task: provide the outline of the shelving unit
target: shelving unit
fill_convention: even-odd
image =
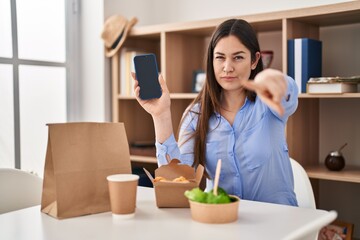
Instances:
[[[304,161],[300,162],[301,158],[300,157],[298,161],[303,165],[305,165],[305,169],[309,177],[313,179],[329,180],[336,181],[351,182],[356,183],[360,183],[360,167],[356,166],[346,166],[346,168],[339,172],[329,171],[323,164],[319,164],[319,158],[318,160],[319,153],[315,152],[316,153],[310,153],[314,155],[314,160],[306,162]],[[305,109],[303,113],[301,113],[304,117],[309,116],[315,117],[310,114],[314,114],[316,118],[318,118],[319,108],[319,100],[324,99],[360,99],[360,93],[345,93],[343,94],[299,94],[299,100],[300,104],[306,105],[314,105],[311,107],[304,107]],[[309,136],[305,136],[306,139],[312,138],[319,139],[318,132],[319,124],[320,124],[319,120],[314,121],[312,126],[315,132],[311,134],[308,134]],[[292,139],[295,145],[298,139],[297,139]],[[291,126],[288,126],[287,130],[290,131]],[[309,129],[304,131],[314,131]],[[317,147],[321,144],[319,141]],[[305,102],[310,100],[312,102]],[[306,114],[305,111],[309,111]],[[289,153],[292,153],[291,149]],[[303,126],[306,127],[306,124]],[[308,148],[311,149],[311,147]]]
[[[137,49],[155,53],[159,62],[159,69],[167,81],[168,87],[171,93],[174,132],[177,132],[177,128],[184,110],[197,94],[192,93],[192,72],[204,68],[204,60],[207,44],[215,27],[226,19],[224,18],[192,22],[166,24],[150,26],[136,27],[131,31],[124,47]],[[287,40],[294,38],[307,38],[320,39],[320,31],[322,27],[347,25],[360,23],[360,1],[354,1],[317,7],[242,16],[236,16],[251,23],[259,35],[260,46],[267,46],[268,42],[263,36],[273,32],[275,40],[270,47],[275,50],[275,55],[280,57],[277,64],[273,64],[274,68],[287,72]],[[324,99],[360,99],[360,93],[350,93],[338,95],[321,95],[299,94],[299,107],[295,114],[289,118],[286,131],[289,150],[291,156],[306,168],[308,174],[311,178],[360,183],[360,168],[348,166],[343,172],[331,172],[321,166],[319,158],[319,149],[322,144],[319,137],[320,125],[320,102]],[[113,91],[112,104],[113,122],[124,122],[126,129],[129,143],[136,141],[155,141],[154,129],[151,116],[142,109],[133,96],[121,96],[119,91],[120,71],[119,66],[121,57],[117,54],[112,59],[112,87]],[[132,162],[156,163],[156,157],[131,155]],[[327,39],[321,39],[324,43]]]

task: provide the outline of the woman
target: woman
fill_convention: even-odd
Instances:
[[[161,98],[148,101],[140,100],[139,95],[140,87],[135,79],[134,89],[138,102],[153,118],[156,136],[157,157],[160,165],[167,163],[167,157],[180,159],[182,163],[194,166],[201,164],[205,166],[207,179],[206,190],[212,190],[217,160],[222,158],[222,166],[219,185],[229,193],[236,195],[243,199],[267,202],[297,206],[296,196],[293,190],[293,176],[285,136],[285,127],[288,117],[297,109],[297,88],[294,80],[278,71],[273,69],[267,69],[263,71],[263,67],[260,55],[260,48],[254,30],[245,20],[231,19],[220,24],[213,34],[208,47],[207,57],[206,82],[197,97],[185,112],[180,127],[178,144],[174,137],[171,119],[169,92],[163,77],[159,75],[159,81],[163,92]]]

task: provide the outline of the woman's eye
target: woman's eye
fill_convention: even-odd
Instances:
[[[240,60],[244,59],[244,57],[240,55],[238,55],[234,57],[234,60]]]
[[[215,59],[219,60],[223,60],[225,58],[222,56],[215,56]]]

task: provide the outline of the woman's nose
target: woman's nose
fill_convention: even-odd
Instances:
[[[234,69],[230,60],[226,60],[224,63],[223,70],[223,72],[228,73],[234,71]]]

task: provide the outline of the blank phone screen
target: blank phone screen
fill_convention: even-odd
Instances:
[[[160,98],[162,93],[160,85],[158,81],[158,71],[155,54],[146,54],[144,55],[139,55],[134,57],[134,63],[136,75],[140,88],[140,98],[144,100],[156,98]]]

